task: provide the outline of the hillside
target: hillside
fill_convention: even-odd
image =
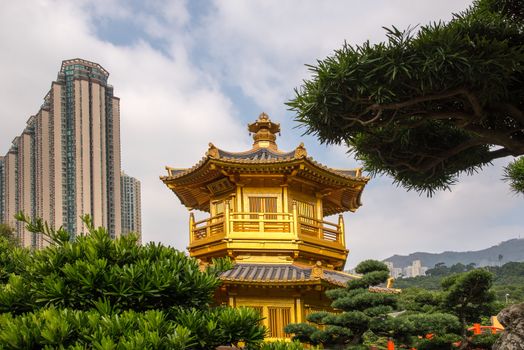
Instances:
[[[513,261],[516,262],[524,262],[524,239],[511,239],[489,248],[477,251],[456,252],[448,251],[441,253],[435,253],[417,252],[406,256],[400,255],[394,255],[382,261],[391,261],[395,267],[405,267],[411,264],[415,260],[421,260],[422,266],[433,267],[438,263],[442,262],[449,266],[459,263],[465,264],[474,263],[478,266],[489,266],[498,265]],[[499,255],[503,257],[499,262]]]
[[[492,289],[496,296],[498,301],[503,303],[508,302],[515,303],[524,302],[524,262],[510,262],[500,266],[485,267],[493,274],[493,284]],[[411,288],[420,288],[430,290],[440,290],[442,279],[452,274],[450,270],[445,274],[441,275],[421,276],[410,278],[397,279],[394,284],[396,288],[404,289]]]

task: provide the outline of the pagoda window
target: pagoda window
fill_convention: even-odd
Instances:
[[[254,213],[278,213],[277,201],[277,196],[257,197],[253,197],[249,196],[249,212]],[[265,215],[265,219],[277,219],[277,215]],[[252,218],[257,218],[257,215],[252,215]]]
[[[305,218],[309,218],[314,219],[316,215],[315,214],[315,206],[313,203],[297,200],[295,200],[297,207],[297,211],[298,215]]]
[[[212,203],[212,214],[213,216],[217,216],[223,214],[224,212],[224,201],[216,201]]]
[[[287,338],[291,335],[284,332],[284,327],[291,323],[290,315],[291,313],[291,307],[268,307],[268,316],[269,329],[270,337],[279,338]]]
[[[298,217],[300,224],[300,232],[306,234],[316,236],[318,233],[318,222],[316,219],[316,208],[314,204],[310,202],[298,200],[295,199],[296,206]]]

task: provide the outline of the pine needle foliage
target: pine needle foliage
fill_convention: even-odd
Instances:
[[[296,120],[305,127],[305,133],[316,135],[323,144],[345,144],[371,175],[386,175],[392,177],[399,186],[432,196],[436,191],[448,189],[456,183],[459,175],[476,173],[497,158],[524,155],[524,31],[523,0],[477,0],[469,9],[454,15],[450,23],[436,22],[415,29],[386,28],[387,41],[376,44],[366,42],[360,45],[345,44],[332,55],[309,66],[312,77],[304,82],[288,105],[296,114]],[[522,168],[514,168],[522,179]],[[515,179],[516,173],[510,172],[510,177]],[[515,190],[519,191],[523,188],[516,185]]]

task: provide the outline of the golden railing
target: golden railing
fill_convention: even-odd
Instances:
[[[193,216],[190,217],[191,237],[191,241],[199,240],[207,238],[212,236],[221,235],[225,233],[224,226],[224,215],[222,214],[217,216],[212,217],[199,221],[195,222]]]
[[[234,233],[250,232],[271,233],[287,233],[291,232],[293,224],[293,218],[291,214],[287,213],[265,213],[243,212],[238,213],[229,213],[229,232]]]
[[[268,213],[246,212],[231,212],[228,203],[226,203],[224,213],[199,221],[195,221],[192,212],[190,215],[190,227],[191,243],[195,243],[202,240],[209,240],[220,239],[229,234],[256,233],[265,234],[288,234],[295,239],[314,239],[315,241],[328,243],[345,245],[344,238],[344,225],[342,216],[339,216],[339,224],[304,216],[298,214],[294,203],[292,213]]]
[[[320,220],[313,218],[303,216],[299,216],[298,219],[299,233],[306,236],[314,237],[320,240],[331,242],[338,242],[344,244],[341,240],[342,235],[341,228],[340,224],[336,224],[326,221]]]

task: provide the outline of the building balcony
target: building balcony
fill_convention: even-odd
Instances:
[[[299,215],[295,204],[292,205],[292,212],[284,213],[232,212],[226,203],[224,213],[195,222],[193,214],[190,214],[190,241],[189,250],[192,256],[201,257],[226,250],[239,254],[254,252],[262,253],[266,250],[268,255],[280,252],[308,252],[308,255],[326,255],[337,260],[344,260],[347,253],[345,246],[343,215],[339,215],[338,224],[310,217]]]

